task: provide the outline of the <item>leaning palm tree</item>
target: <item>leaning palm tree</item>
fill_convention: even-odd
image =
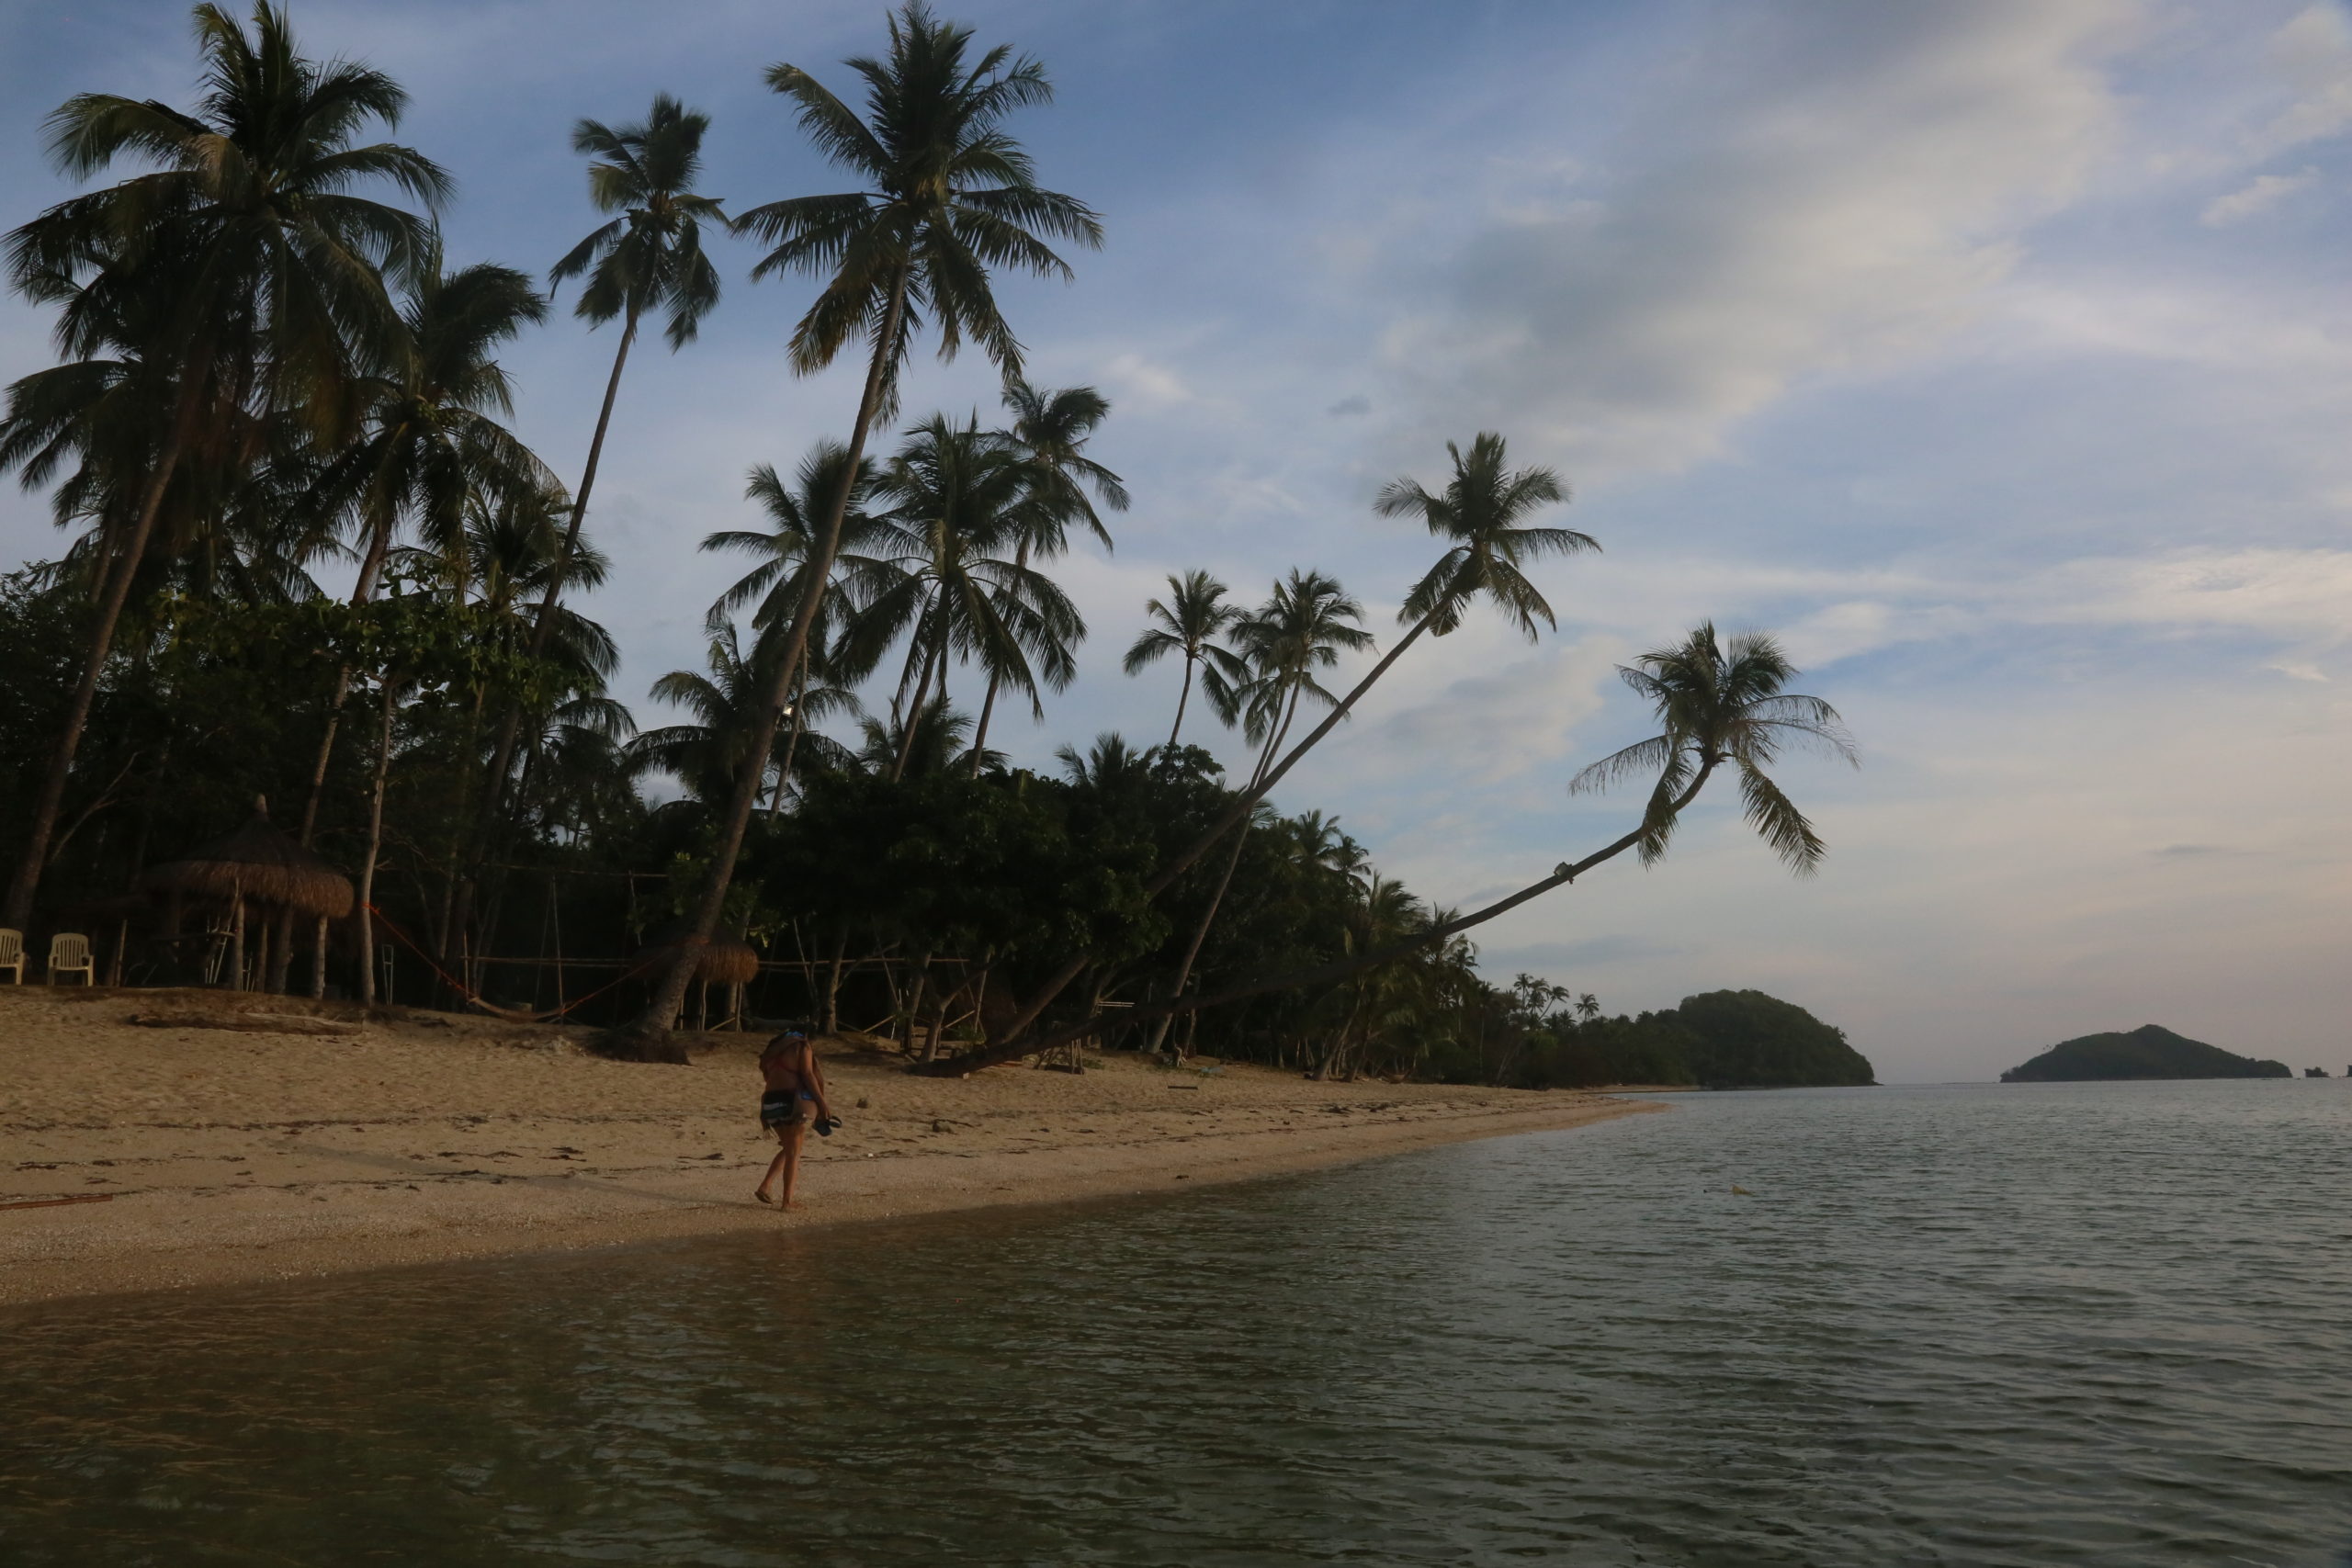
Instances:
[[[1619,673],[1649,704],[1660,732],[1586,767],[1571,779],[1571,792],[1595,792],[1629,778],[1657,774],[1639,824],[1604,847],[1474,912],[1451,916],[1406,941],[1303,972],[1258,979],[1207,997],[1179,1000],[1172,1005],[1184,1010],[1219,1005],[1272,990],[1326,985],[1481,925],[1634,849],[1644,865],[1662,860],[1679,818],[1715,773],[1727,768],[1738,775],[1745,818],[1792,873],[1813,875],[1827,852],[1822,837],[1767,772],[1790,749],[1809,750],[1859,766],[1859,755],[1838,713],[1826,700],[1784,690],[1796,672],[1773,637],[1755,632],[1721,639],[1712,623],[1700,626],[1679,643],[1644,654]]]
[[[863,457],[872,424],[896,410],[899,375],[926,315],[939,332],[941,357],[951,360],[967,339],[978,344],[1008,378],[1021,372],[1020,344],[994,301],[990,273],[1001,266],[1066,278],[1071,271],[1041,235],[1098,246],[1102,226],[1085,204],[1037,186],[1032,158],[1002,126],[1013,109],[1050,102],[1051,89],[1041,63],[1000,46],[970,61],[971,29],[939,21],[920,0],[907,0],[888,19],[888,56],[847,62],[866,85],[863,118],[800,67],[780,62],[766,73],[770,87],[794,100],[801,128],[825,155],[858,177],[856,190],[781,200],[745,212],[738,227],[774,246],[754,269],[755,278],[799,270],[824,277],[824,288],[795,328],[789,355],[796,372],[810,375],[829,366],[853,340],[867,344],[867,366],[848,446],[853,470]],[[821,525],[806,596],[792,620],[765,723],[773,728],[820,611],[848,500],[845,489]],[[747,771],[739,783],[693,925],[704,940],[717,926],[741,839],[755,806],[758,780]],[[692,972],[684,953],[635,1029],[640,1036],[664,1033]]]
[[[1566,488],[1552,469],[1539,467],[1510,470],[1502,436],[1481,432],[1467,455],[1449,442],[1453,475],[1443,491],[1432,493],[1410,479],[1400,479],[1382,489],[1374,508],[1384,515],[1419,515],[1430,532],[1450,545],[1437,563],[1409,591],[1398,618],[1409,628],[1306,736],[1276,760],[1271,753],[1250,785],[1187,847],[1166,859],[1145,886],[1146,897],[1156,898],[1254,809],[1296,762],[1324,739],[1420,637],[1453,631],[1474,601],[1487,599],[1532,641],[1540,626],[1556,624],[1547,602],[1522,573],[1524,564],[1543,558],[1599,549],[1598,542],[1577,530],[1528,525],[1524,519],[1542,507],[1566,501]],[[1091,953],[1081,952],[1066,960],[1026,1002],[1007,1028],[1008,1037],[1018,1037],[1091,961]]]
[[[1282,745],[1303,702],[1310,698],[1329,705],[1337,699],[1315,679],[1316,671],[1335,666],[1342,653],[1362,651],[1372,644],[1372,636],[1354,624],[1362,619],[1363,608],[1336,581],[1321,573],[1294,570],[1275,586],[1266,604],[1237,623],[1236,640],[1244,649],[1250,678],[1235,692],[1247,736],[1261,745],[1250,784],[1254,789]],[[1182,997],[1249,841],[1245,818],[1237,823],[1232,849],[1174,975],[1170,996]],[[1162,1045],[1170,1019],[1164,1016],[1155,1026],[1148,1048],[1155,1052]]]
[[[1170,592],[1167,599],[1148,599],[1145,611],[1151,623],[1125,653],[1122,668],[1131,677],[1168,654],[1180,654],[1184,661],[1182,683],[1168,745],[1176,746],[1197,671],[1214,712],[1229,724],[1238,711],[1237,694],[1250,675],[1242,657],[1216,640],[1247,615],[1240,607],[1222,603],[1229,588],[1208,573],[1198,570],[1167,577]]]
[[[354,187],[380,180],[430,209],[447,195],[450,181],[438,166],[406,146],[356,141],[369,121],[397,125],[407,96],[388,75],[352,62],[313,62],[299,52],[285,11],[264,1],[254,8],[251,35],[219,6],[202,5],[193,13],[206,83],[196,113],[104,93],[75,96],[49,117],[50,151],[63,173],[86,177],[130,155],[157,167],[53,207],[7,238],[11,283],[34,301],[64,304],[60,344],[74,356],[78,306],[102,309],[109,293],[139,292],[152,301],[145,358],[171,389],[148,404],[155,418],[138,459],[137,500],[121,508],[113,576],[100,590],[86,657],[0,919],[20,926],[28,915],[74,753],[135,573],[183,457],[204,442],[207,408],[255,406],[303,423],[326,445],[339,444],[356,423],[362,372],[396,360],[402,349],[400,318],[383,285],[383,269],[404,275],[427,253],[430,228],[413,213],[353,194]]]

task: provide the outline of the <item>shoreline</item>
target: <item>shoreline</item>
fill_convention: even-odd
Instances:
[[[1177,1071],[1114,1055],[1083,1075],[1001,1066],[964,1080],[910,1078],[885,1054],[829,1041],[821,1052],[842,1131],[806,1142],[798,1210],[782,1214],[749,1198],[775,1145],[755,1129],[757,1035],[690,1035],[691,1067],[610,1063],[578,1052],[576,1030],[413,1010],[379,1018],[294,998],[206,992],[51,992],[0,990],[0,1202],[43,1205],[0,1209],[0,1308],[335,1274],[1183,1190],[1319,1168],[1457,1142],[1574,1127],[1667,1108],[1608,1095],[1418,1084],[1317,1083],[1270,1069],[1212,1063]],[[277,1032],[254,1013],[337,1021],[337,1033]],[[240,1016],[236,1029],[207,1026],[190,1011]]]

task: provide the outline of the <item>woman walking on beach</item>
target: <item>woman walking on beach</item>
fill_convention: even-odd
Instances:
[[[759,1060],[764,1084],[759,1111],[762,1127],[773,1131],[782,1147],[753,1195],[761,1201],[791,1210],[801,1148],[811,1116],[827,1131],[831,1118],[822,1076],[812,1046],[805,1032],[793,1028],[774,1037]]]

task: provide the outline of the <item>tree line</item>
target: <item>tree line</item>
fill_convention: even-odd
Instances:
[[[498,987],[484,964],[502,952],[655,952],[603,1043],[613,1054],[680,1060],[668,1031],[715,945],[747,940],[796,964],[796,1001],[831,1025],[888,1026],[945,1071],[1109,1033],[1159,1048],[1201,1043],[1329,1072],[1415,1072],[1473,1056],[1521,998],[1481,981],[1465,931],[1626,852],[1657,861],[1685,807],[1723,771],[1771,850],[1804,873],[1825,845],[1768,772],[1791,744],[1853,754],[1829,705],[1786,690],[1794,671],[1771,637],[1700,627],[1624,668],[1658,732],[1577,773],[1572,789],[1645,782],[1640,814],[1620,838],[1476,911],[1435,908],[1379,872],[1331,818],[1276,812],[1272,793],[1416,644],[1491,613],[1532,641],[1557,625],[1532,568],[1600,548],[1589,535],[1539,520],[1568,494],[1551,468],[1514,465],[1498,434],[1453,446],[1441,481],[1393,480],[1376,512],[1421,521],[1440,547],[1381,648],[1362,603],[1323,570],[1293,569],[1255,601],[1199,570],[1170,574],[1123,663],[1182,667],[1167,739],[1065,746],[1049,773],[1012,768],[987,742],[1006,705],[1044,705],[1073,679],[1089,627],[1051,569],[1076,544],[1109,548],[1129,492],[1087,449],[1112,410],[1094,389],[1035,387],[991,284],[1003,270],[1069,276],[1060,247],[1098,245],[1102,227],[1083,201],[1045,188],[1009,121],[1052,98],[1044,66],[909,1],[887,16],[884,51],[846,61],[855,103],[789,62],[764,76],[851,189],[786,197],[732,215],[696,189],[708,118],[664,94],[640,121],[574,127],[599,224],[547,273],[448,258],[435,220],[453,187],[440,164],[393,141],[406,94],[366,64],[304,54],[281,7],[194,12],[204,87],[192,109],[89,92],[49,117],[49,152],[70,177],[114,176],[9,232],[5,265],[18,294],[54,311],[59,363],[8,388],[0,457],[72,536],[62,556],[0,579],[0,819],[21,829],[0,925],[126,905],[141,870],[269,797],[298,842],[353,868],[361,895],[335,984],[375,1000],[379,935],[398,934],[456,998]],[[610,570],[587,523],[631,353],[647,325],[684,351],[723,290],[709,241],[729,234],[762,247],[751,278],[812,280],[786,368],[812,375],[854,351],[865,365],[846,437],[815,436],[791,468],[752,467],[744,492],[758,524],[701,541],[741,566],[708,607],[708,661],[653,684],[684,721],[644,730],[609,689],[619,649],[578,604]],[[511,431],[515,389],[497,356],[571,290],[574,316],[614,333],[612,364],[578,478],[569,483]],[[914,347],[928,340],[944,361],[974,347],[999,371],[1003,400],[988,418],[904,411]],[[1246,773],[1184,739],[1213,722],[1249,742]],[[263,972],[231,983],[288,986],[286,916]],[[331,597],[311,574],[340,563],[353,586]]]

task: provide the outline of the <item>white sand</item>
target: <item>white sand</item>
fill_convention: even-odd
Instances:
[[[357,1010],[285,998],[203,993],[0,987],[0,1204],[103,1193],[108,1201],[0,1210],[0,1303],[322,1273],[463,1258],[615,1245],[644,1239],[1147,1191],[1330,1165],[1436,1144],[1592,1122],[1660,1107],[1588,1095],[1379,1083],[1329,1084],[1240,1066],[1177,1073],[1116,1055],[1083,1075],[1007,1066],[960,1081],[909,1077],[892,1056],[829,1041],[822,1055],[842,1130],[807,1142],[798,1212],[784,1215],[749,1198],[775,1147],[755,1124],[757,1036],[704,1035],[690,1067],[616,1064],[580,1054],[577,1031],[417,1011],[333,1035],[131,1026],[131,1016],[254,1010],[360,1021]]]

